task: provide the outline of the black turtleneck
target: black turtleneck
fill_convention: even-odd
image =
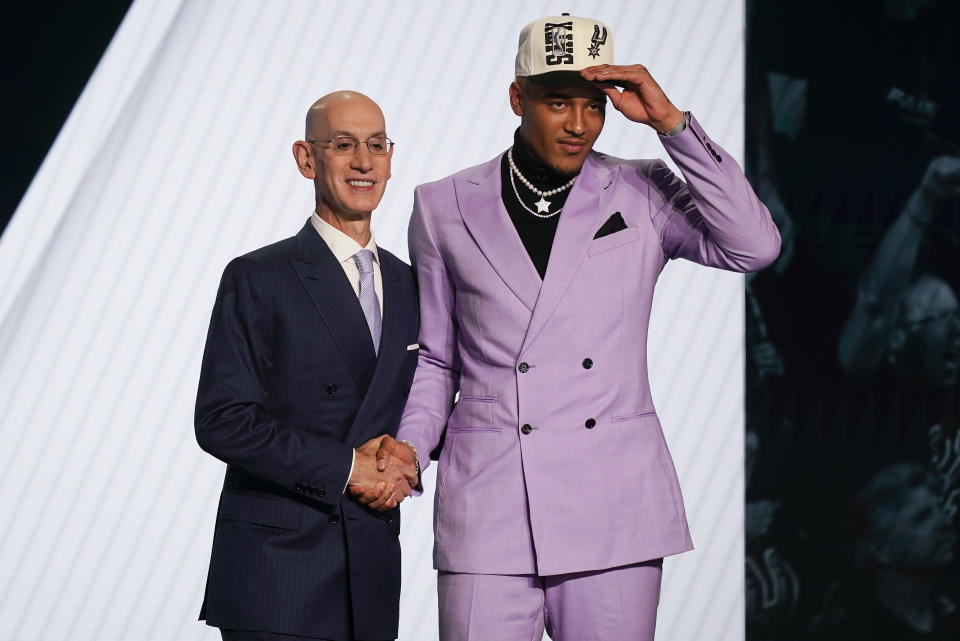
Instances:
[[[561,213],[548,218],[541,218],[527,211],[519,202],[511,184],[510,167],[506,154],[503,155],[501,166],[502,200],[520,238],[541,278],[545,276],[553,241]],[[517,129],[514,135],[513,154],[514,161],[521,173],[542,192],[559,187],[569,181],[572,175],[559,175],[541,163],[523,142]],[[514,183],[524,206],[533,211],[538,211],[534,204],[540,200],[540,196],[533,193],[518,179],[514,176]],[[550,204],[549,211],[554,212],[563,207],[571,189],[546,197]]]

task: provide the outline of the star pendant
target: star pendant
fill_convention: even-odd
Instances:
[[[540,201],[536,202],[535,205],[537,207],[538,213],[544,212],[545,213],[549,213],[550,201],[546,201],[542,195]]]

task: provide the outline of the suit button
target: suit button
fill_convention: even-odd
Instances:
[[[317,494],[322,497],[326,495],[326,491],[325,489],[321,487],[320,489],[316,491]]]
[[[595,427],[596,423],[596,422],[594,418],[588,418],[585,422],[585,426],[587,429],[591,429]]]
[[[301,491],[301,493],[304,489],[304,487],[302,483],[298,482],[295,486],[295,490],[297,491]]]
[[[385,520],[388,525],[392,525],[393,521],[393,517],[392,516],[388,516]]]
[[[525,435],[527,435],[531,433],[532,429],[531,425],[528,424],[524,424],[521,428],[521,432]]]
[[[584,369],[588,369],[592,368],[593,364],[593,360],[589,358],[585,358],[582,362],[582,366]]]
[[[326,387],[326,391],[328,395],[335,395],[338,390],[338,386],[334,384],[331,384]]]
[[[526,373],[529,369],[529,364],[525,362],[521,362],[518,367],[519,372],[522,373]]]
[[[337,514],[333,514],[328,519],[330,524],[337,524],[339,521],[339,517]]]

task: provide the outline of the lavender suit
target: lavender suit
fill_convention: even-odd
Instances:
[[[692,549],[678,480],[651,397],[647,371],[647,333],[655,282],[668,259],[681,258],[737,272],[755,271],[772,262],[779,252],[779,233],[734,160],[708,138],[694,118],[678,136],[660,139],[688,182],[680,181],[661,160],[624,160],[593,152],[588,156],[562,212],[545,276],[542,283],[501,201],[500,157],[417,189],[409,233],[410,253],[419,281],[421,318],[419,363],[397,437],[415,445],[422,470],[446,428],[436,487],[434,560],[436,569],[460,573],[553,575],[618,567]],[[627,228],[595,239],[595,234],[615,212],[621,213]]]

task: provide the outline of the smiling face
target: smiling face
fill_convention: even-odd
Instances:
[[[339,136],[349,136],[360,142],[354,154],[338,155],[335,151],[335,143],[298,141],[293,148],[301,173],[314,181],[318,215],[328,221],[347,221],[368,218],[381,201],[390,175],[392,151],[385,155],[372,155],[365,142],[371,138],[386,135],[384,117],[379,107],[370,98],[355,92],[337,92],[318,100],[311,109],[307,119],[307,141],[331,140]]]
[[[578,172],[600,133],[604,124],[606,97],[599,89],[588,85],[541,85],[521,78],[510,85],[510,100],[513,111],[521,117],[520,135],[534,155],[549,168],[558,173],[568,175]]]

